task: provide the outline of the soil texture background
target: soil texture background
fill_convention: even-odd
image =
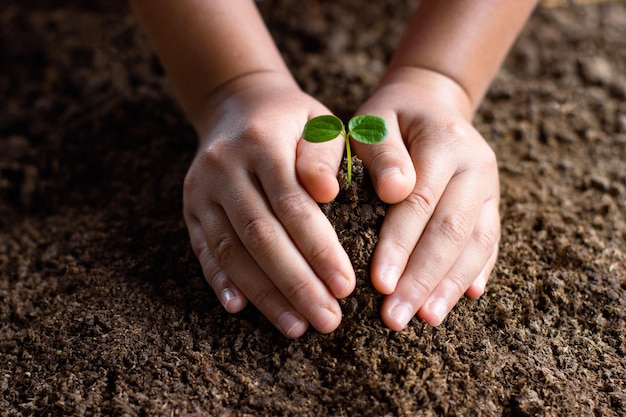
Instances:
[[[252,306],[236,316],[227,314],[212,293],[190,248],[181,212],[182,182],[195,150],[195,137],[173,99],[165,75],[125,3],[98,1],[0,1],[0,416],[304,416],[554,416],[625,416],[626,406],[626,2],[583,2],[538,8],[515,45],[476,116],[475,125],[497,152],[501,174],[503,227],[500,258],[484,296],[478,300],[463,299],[442,325],[434,329],[414,319],[401,333],[385,329],[379,318],[380,297],[369,283],[368,264],[386,208],[375,197],[363,171],[357,164],[356,183],[343,189],[336,201],[322,207],[351,257],[358,276],[357,290],[343,302],[344,319],[340,328],[327,336],[310,331],[297,341],[285,340]],[[300,85],[343,118],[348,117],[373,89],[416,3],[396,1],[267,0],[258,4]]]

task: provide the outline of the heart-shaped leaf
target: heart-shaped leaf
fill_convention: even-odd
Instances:
[[[382,141],[387,137],[388,132],[385,120],[377,116],[371,115],[359,115],[351,119],[348,123],[350,135],[357,141],[367,144],[374,144]]]
[[[306,124],[302,136],[304,139],[310,142],[325,142],[333,139],[339,136],[344,130],[343,122],[337,117],[333,115],[323,115],[310,119]]]

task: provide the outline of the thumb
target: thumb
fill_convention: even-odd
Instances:
[[[337,176],[343,156],[345,142],[343,137],[340,136],[332,140],[320,143],[312,143],[302,139],[298,143],[296,154],[296,171],[299,179],[302,185],[316,202],[323,203],[329,202],[335,198],[339,191],[339,185]]]
[[[380,199],[387,203],[392,204],[398,203],[408,197],[415,186],[416,175],[414,166],[399,129],[397,119],[394,114],[393,117],[382,117],[387,121],[389,136],[384,140],[376,144],[370,145],[352,141],[353,147],[356,152],[369,172],[376,191]]]

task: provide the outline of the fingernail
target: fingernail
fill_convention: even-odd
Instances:
[[[315,314],[315,326],[317,330],[323,333],[326,333],[334,330],[334,327],[337,320],[337,313],[329,307],[319,307]]]
[[[437,325],[441,324],[444,320],[448,313],[448,307],[447,303],[445,299],[437,299],[430,304],[430,309],[433,314],[437,317],[438,321]]]
[[[332,280],[331,285],[333,294],[339,294],[335,296],[341,297],[345,296],[346,289],[350,283],[351,280],[347,277],[343,275],[336,275]]]
[[[390,316],[397,322],[400,327],[405,327],[409,322],[412,318],[414,314],[413,308],[409,304],[405,303],[397,303],[390,311]]]
[[[224,289],[223,289],[220,295],[220,300],[223,306],[227,311],[228,309],[228,305],[229,303],[237,298],[237,294],[231,289],[230,288],[226,288]]]
[[[282,314],[278,319],[278,324],[279,328],[287,338],[295,338],[300,336],[306,331],[307,323],[297,315],[291,312],[287,311]]]
[[[390,293],[394,291],[400,276],[399,268],[392,266],[383,270],[380,276],[381,283],[387,288],[386,293]]]
[[[393,182],[392,178],[399,177],[404,177],[404,173],[397,167],[388,167],[383,169],[378,172],[379,184],[387,184],[390,180]]]

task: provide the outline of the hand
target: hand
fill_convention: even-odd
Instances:
[[[382,200],[391,204],[380,232],[379,241],[372,260],[371,275],[374,288],[386,295],[382,308],[382,319],[392,330],[402,330],[415,314],[431,325],[438,326],[464,293],[472,298],[481,296],[496,260],[500,231],[499,211],[499,183],[495,154],[470,122],[473,110],[466,93],[453,80],[432,71],[413,68],[398,68],[386,76],[381,85],[358,112],[379,115],[387,120],[390,133],[388,140],[369,147],[354,143],[355,149],[370,172],[377,193]]]
[[[336,175],[342,157],[343,141],[333,141],[323,144],[311,144],[300,138],[307,119],[331,112],[297,88],[293,80],[279,73],[266,72],[251,74],[232,81],[210,97],[202,126],[195,126],[200,136],[200,147],[185,179],[184,192],[184,215],[193,249],[200,261],[204,275],[227,311],[234,313],[243,309],[248,299],[287,337],[294,338],[304,334],[310,322],[319,332],[326,333],[335,329],[341,321],[341,311],[337,299],[349,295],[355,287],[355,276],[349,259],[339,242],[336,233],[315,202],[332,201],[339,189]]]

